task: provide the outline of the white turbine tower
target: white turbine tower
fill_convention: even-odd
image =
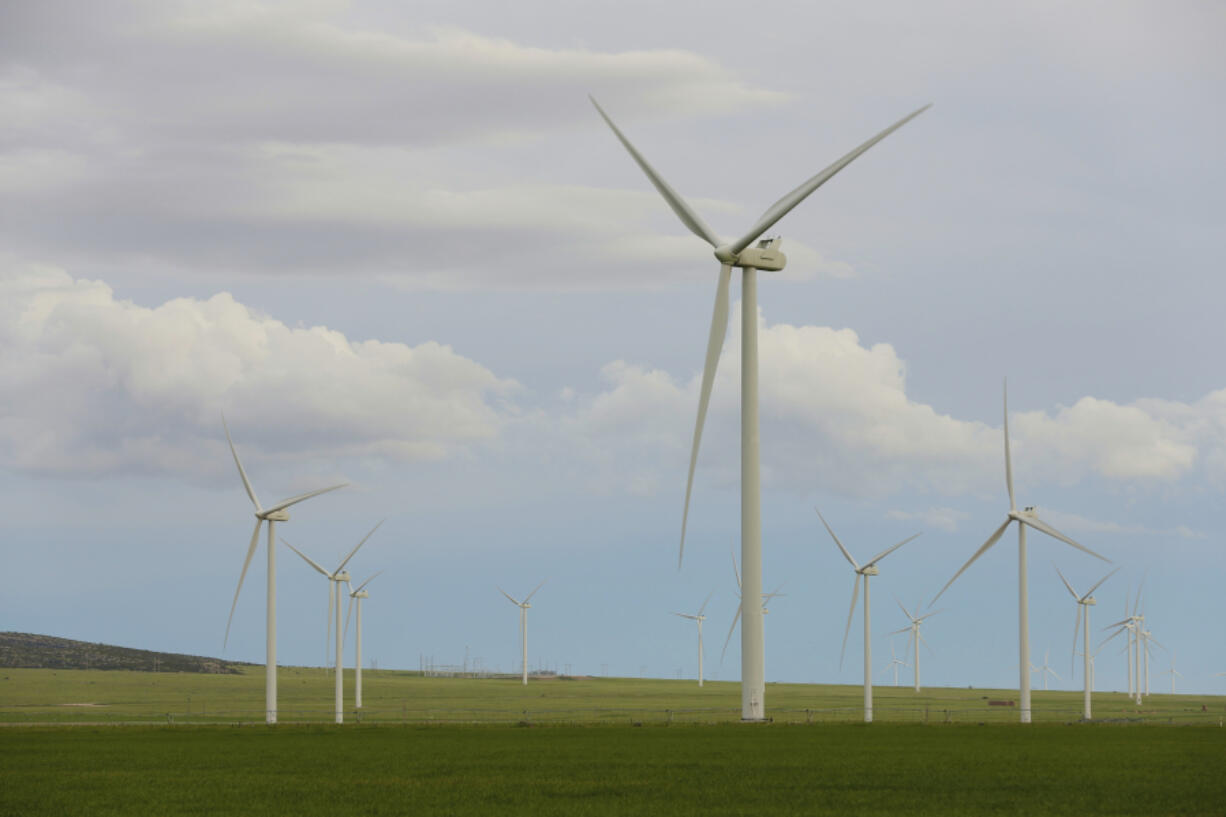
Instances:
[[[1142,629],[1139,634],[1144,655],[1144,695],[1148,696],[1150,692],[1149,676],[1150,642],[1162,649],[1166,649],[1162,644],[1152,637],[1152,633],[1147,629]]]
[[[907,626],[888,634],[893,635],[904,633],[910,633],[910,644],[913,648],[914,691],[917,693],[921,691],[920,678],[919,645],[921,641],[932,650],[920,632],[920,626],[924,620],[943,611],[939,610],[933,611],[921,616],[912,615],[896,597],[896,602],[911,623]],[[921,609],[918,603],[915,608],[917,612]]]
[[[345,557],[334,571],[328,571],[301,551],[282,538],[283,543],[329,581],[329,619],[335,616],[334,704],[334,717],[337,724],[343,723],[343,632],[341,626],[340,584],[349,582],[350,576],[344,568],[347,563],[383,523],[381,520]]]
[[[1029,526],[1104,561],[1110,561],[1079,544],[1039,519],[1033,506],[1018,510],[1015,501],[1008,429],[1007,382],[1004,391],[1004,433],[1005,473],[1010,505],[1006,520],[1001,525],[946,584],[934,599],[933,604],[965,570],[1001,538],[1010,524],[1018,522],[1019,642],[1019,675],[1020,719],[1023,724],[1031,721],[1029,668],[1031,664],[1029,650],[1026,527]]]
[[[544,584],[548,580],[543,580],[522,602],[518,601],[499,587],[499,591],[509,600],[520,609],[520,627],[522,647],[522,685],[527,685],[528,680],[527,657],[527,632],[526,617],[527,611],[531,606],[529,602],[532,597]]]
[[[232,441],[223,415],[223,425],[231,451],[245,489],[255,508],[256,523],[242,569],[228,618],[223,648],[228,642],[228,635],[243,582],[258,545],[261,524],[268,522],[267,548],[266,648],[266,669],[265,682],[266,704],[266,722],[274,725],[277,721],[276,607],[276,573],[275,524],[289,520],[288,508],[309,498],[344,487],[347,483],[339,484],[301,494],[279,502],[268,508],[263,508],[257,498]]]
[[[904,661],[897,657],[894,646],[894,640],[890,638],[891,662],[882,671],[887,672],[893,669],[893,686],[898,687],[899,667],[903,667],[910,666]]]
[[[378,571],[360,584],[357,588],[353,589],[346,579],[346,585],[350,599],[345,620],[345,635],[347,631],[350,613],[356,603],[355,642],[355,709],[362,709],[362,600],[369,598],[369,594],[364,588],[384,571]]]
[[[1056,568],[1057,573],[1066,588],[1077,604],[1077,614],[1074,633],[1073,652],[1070,668],[1072,673],[1072,663],[1075,659],[1077,642],[1080,634],[1083,644],[1084,668],[1083,720],[1091,720],[1091,696],[1093,685],[1092,656],[1089,650],[1090,616],[1090,607],[1097,604],[1093,592],[1120,569],[1113,570],[1097,582],[1084,594],[1079,595],[1060,570]]]
[[[702,630],[702,625],[706,618],[704,614],[705,608],[710,599],[712,594],[709,594],[697,614],[674,613],[674,615],[687,619],[695,621],[697,625],[698,647],[698,686],[702,687],[704,683],[703,667],[704,657]]]
[[[877,562],[921,534],[912,535],[875,556],[863,566],[857,563],[835,534],[818,509],[817,512],[819,517],[838,548],[853,568],[855,575],[853,582],[853,593],[840,655],[840,670],[843,663],[848,638],[862,579],[864,590],[864,646],[863,650],[864,668],[863,692],[864,696],[864,722],[872,723],[871,639],[871,611],[869,578],[878,574]]]
[[[758,399],[758,375],[756,271],[782,271],[787,260],[779,248],[779,239],[757,240],[773,225],[817,189],[863,153],[929,107],[925,106],[890,126],[816,174],[773,204],[746,233],[731,242],[725,242],[710,229],[693,208],[665,181],[628,140],[594,99],[591,99],[598,112],[684,225],[693,233],[711,245],[720,266],[714,310],[710,329],[690,459],[680,541],[679,568],[683,551],[693,477],[712,385],[728,322],[730,277],[733,267],[742,269],[741,476],[741,541],[746,591],[752,599],[762,593]],[[765,718],[764,626],[760,611],[753,606],[745,612],[745,624],[742,628],[742,720],[759,721]]]

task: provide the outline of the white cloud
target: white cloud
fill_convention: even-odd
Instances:
[[[355,341],[324,327],[294,328],[251,310],[223,292],[204,301],[179,298],[149,309],[121,300],[103,283],[76,279],[59,270],[23,268],[0,274],[0,387],[6,396],[0,424],[0,460],[14,470],[69,475],[101,475],[123,471],[188,474],[198,469],[204,450],[219,447],[221,410],[248,441],[244,449],[282,457],[365,456],[395,460],[436,459],[497,436],[511,407],[501,403],[517,386],[443,345],[429,341],[414,347],[375,340]]]
[[[947,496],[1003,492],[1002,429],[942,413],[907,396],[905,363],[890,344],[864,345],[852,329],[760,323],[760,409],[764,479],[786,489],[831,491],[853,495],[887,495],[907,489]],[[1197,472],[1200,448],[1225,452],[1226,401],[1214,395],[1192,405],[1140,401],[1126,406],[1086,396],[1069,407],[1015,414],[1011,427],[1015,475],[1020,493],[1049,481],[1063,485],[1095,478],[1126,484],[1170,484]],[[699,378],[682,385],[667,374],[619,361],[605,369],[612,388],[577,401],[569,422],[603,461],[654,467],[677,483],[687,461]],[[739,449],[739,317],[734,315],[717,376],[699,462],[699,477],[735,486]],[[944,507],[922,512],[893,511],[895,518],[915,518],[951,531],[962,514]]]

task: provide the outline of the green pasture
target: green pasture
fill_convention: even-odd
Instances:
[[[526,688],[515,678],[438,678],[405,671],[363,670],[364,707],[359,717],[363,723],[710,723],[739,721],[741,692],[736,682],[709,682],[701,689],[692,681],[618,678],[532,679]],[[86,670],[0,669],[0,723],[60,723],[64,722],[251,723],[263,722],[264,694],[263,667],[249,667],[240,675]],[[910,687],[875,687],[876,722],[977,724],[1016,722],[1017,708],[990,704],[1016,700],[1016,691],[961,688],[928,688],[917,694]],[[1218,725],[1226,714],[1226,696],[1153,694],[1139,707],[1120,693],[1103,693],[1094,694],[1094,718],[1116,721]],[[767,684],[767,713],[777,722],[801,723],[861,720],[862,687],[845,685]],[[332,721],[333,679],[322,668],[279,668],[279,720],[283,723]],[[1080,720],[1081,692],[1036,690],[1033,694],[1034,720],[1064,723]],[[359,719],[353,708],[353,670],[345,676],[347,721]]]
[[[784,815],[1221,815],[1226,801],[1226,728],[1202,726],[1167,728],[1038,724],[1024,728],[1016,725],[776,724],[502,726],[498,725],[114,726],[54,727],[11,726],[0,729],[0,815],[42,815],[376,815]]]

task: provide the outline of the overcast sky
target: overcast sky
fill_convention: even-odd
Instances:
[[[708,676],[739,677],[739,637],[719,654],[737,603],[728,551],[739,537],[739,286],[698,466],[684,569],[675,569],[685,475],[718,263],[672,214],[587,101],[592,93],[661,173],[722,236],[738,236],[776,198],[872,134],[927,102],[934,107],[871,150],[779,223],[788,268],[759,276],[765,586],[784,585],[767,621],[767,680],[858,683],[860,640],[837,665],[853,577],[812,511],[817,504],[858,559],[920,530],[924,535],[886,560],[874,587],[875,664],[889,664],[888,632],[907,623],[891,596],[925,605],[1004,517],[1001,381],[1008,376],[1018,500],[1123,569],[1097,593],[1094,630],[1117,619],[1144,576],[1147,626],[1175,655],[1184,690],[1225,691],[1226,646],[1209,622],[1222,619],[1226,558],[1215,518],[1226,483],[1226,373],[1222,370],[1226,104],[1226,8],[1217,2],[827,3],[685,4],[287,1],[198,3],[42,0],[7,5],[0,18],[0,547],[8,572],[0,628],[200,654],[218,654],[253,519],[221,430],[223,410],[262,502],[346,479],[350,488],[295,506],[282,534],[321,563],[335,563],[381,517],[388,520],[350,565],[356,578],[387,570],[369,589],[364,651],[384,668],[479,659],[506,672],[518,667],[517,614],[495,587],[521,595],[547,577],[530,614],[530,663],[581,673],[695,675],[692,625],[668,613],[695,610],[709,592]],[[925,682],[1016,686],[1016,542],[1010,535],[957,581],[926,626]],[[1075,609],[1052,564],[1084,589],[1112,567],[1037,533],[1030,536],[1032,654],[1049,650],[1067,688]],[[279,553],[281,663],[323,662],[326,583],[284,547]],[[263,662],[263,552],[240,595],[227,657]],[[1100,687],[1125,686],[1115,641],[1098,658]],[[1157,653],[1150,686],[1166,690],[1170,653]]]

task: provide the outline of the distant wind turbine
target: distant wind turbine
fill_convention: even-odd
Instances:
[[[245,489],[255,508],[256,523],[242,569],[228,618],[223,648],[228,641],[228,635],[245,576],[257,548],[261,525],[267,520],[268,525],[267,548],[266,650],[265,694],[266,698],[266,722],[274,725],[277,721],[276,599],[276,571],[275,524],[289,520],[288,508],[309,498],[344,487],[347,483],[339,484],[301,494],[279,502],[268,508],[263,508],[257,498],[232,441],[223,414],[222,419],[228,443]]]
[[[679,567],[683,551],[693,477],[713,381],[727,326],[730,276],[734,267],[742,268],[742,341],[741,540],[746,594],[755,599],[762,591],[758,399],[758,372],[756,270],[779,271],[787,264],[777,239],[757,240],[791,210],[860,155],[928,108],[924,106],[888,127],[800,185],[771,206],[745,234],[731,242],[721,240],[686,201],[656,172],[592,97],[592,104],[687,229],[712,246],[720,267],[714,311],[709,336],[691,452],[680,540]],[[765,719],[764,623],[759,609],[752,605],[746,610],[742,635],[742,720],[759,721]]]
[[[347,563],[383,523],[381,520],[345,557],[334,571],[329,571],[282,538],[283,543],[329,581],[329,617],[335,616],[335,644],[334,715],[335,723],[339,724],[343,723],[343,632],[341,626],[340,584],[349,582],[350,575],[344,568]]]
[[[1072,663],[1075,659],[1078,636],[1082,636],[1084,663],[1083,719],[1088,721],[1092,718],[1091,705],[1091,697],[1093,681],[1092,665],[1093,657],[1089,651],[1090,615],[1090,607],[1096,605],[1096,600],[1092,593],[1120,569],[1114,569],[1091,587],[1085,594],[1079,595],[1057,566],[1056,570],[1064,585],[1077,604],[1077,618],[1075,624],[1073,648],[1070,670],[1072,673]]]
[[[1110,562],[1105,558],[1079,544],[1040,520],[1033,506],[1018,510],[1015,501],[1008,429],[1007,382],[1004,391],[1004,434],[1005,474],[1010,506],[1006,519],[986,541],[946,584],[933,600],[933,604],[970,565],[998,541],[1012,522],[1018,522],[1019,641],[1019,675],[1020,719],[1022,723],[1031,723],[1030,666],[1028,611],[1026,527],[1031,527],[1095,557]]]
[[[1171,693],[1172,695],[1176,694],[1175,683],[1177,677],[1182,678],[1182,674],[1177,671],[1175,667],[1175,655],[1172,650],[1170,665],[1170,669],[1160,674],[1167,674],[1171,676]]]
[[[734,550],[731,551],[732,565],[737,586],[738,607],[721,652],[721,665],[725,655],[732,635],[742,615],[743,607],[741,576],[737,563]],[[760,608],[762,615],[767,615],[769,611],[766,605],[774,598],[784,596],[780,591],[782,583],[774,591],[761,595],[762,602]]]
[[[361,709],[363,705],[362,700],[362,600],[369,598],[369,594],[364,588],[384,571],[378,571],[360,584],[356,589],[352,589],[347,580],[346,583],[350,598],[349,607],[346,612],[345,625],[345,633],[347,633],[350,612],[356,603],[355,644],[355,709]]]
[[[697,625],[698,645],[698,687],[704,686],[703,667],[704,660],[703,647],[702,625],[706,618],[704,614],[705,608],[710,599],[712,594],[709,594],[704,601],[697,614],[674,613],[674,615],[687,619],[695,621]]]
[[[913,648],[913,662],[914,690],[917,694],[921,690],[920,679],[919,645],[921,641],[931,650],[931,648],[920,632],[920,626],[925,619],[944,611],[940,610],[933,611],[921,616],[912,615],[896,597],[896,602],[910,622],[908,626],[892,632],[888,635],[894,635],[904,633],[910,633],[910,643]],[[918,603],[915,608],[917,612],[921,609]]]
[[[899,667],[911,666],[904,661],[898,658],[895,652],[894,644],[894,640],[890,638],[891,662],[882,670],[886,672],[893,669],[893,686],[898,687]]]
[[[543,580],[522,602],[517,600],[498,587],[499,591],[509,600],[520,609],[520,628],[522,648],[522,685],[527,685],[528,680],[527,657],[527,629],[526,618],[527,610],[531,608],[530,600],[547,580]]]
[[[1031,664],[1031,672],[1039,672],[1043,680],[1043,687],[1044,691],[1048,691],[1048,675],[1054,676],[1058,680],[1062,680],[1049,663],[1050,650],[1046,650],[1044,658],[1044,664],[1040,667]]]
[[[864,722],[872,723],[871,623],[870,588],[869,578],[878,574],[877,562],[920,535],[917,533],[883,551],[862,566],[854,559],[838,538],[822,515],[816,508],[820,519],[836,545],[852,567],[855,573],[852,598],[840,655],[840,669],[841,669],[861,581],[863,579],[864,595],[864,644],[863,648],[864,670],[863,690],[864,712]]]

